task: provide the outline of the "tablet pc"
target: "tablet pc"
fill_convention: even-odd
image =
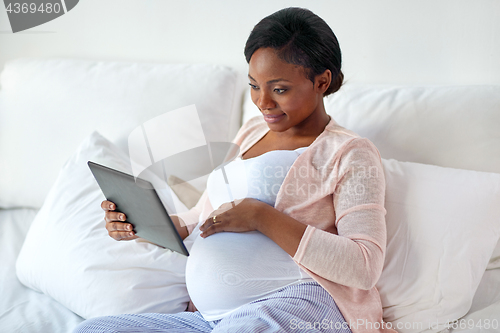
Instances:
[[[189,254],[176,228],[153,186],[147,181],[139,178],[135,179],[133,176],[90,161],[89,160],[88,165],[103,193],[107,200],[112,201],[116,206],[116,210],[125,214],[127,222],[132,224],[136,235],[160,246],[182,254],[188,256]]]

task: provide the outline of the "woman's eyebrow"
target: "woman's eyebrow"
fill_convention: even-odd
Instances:
[[[274,83],[281,81],[283,81],[290,82],[290,81],[283,78],[277,78],[279,79],[275,79],[268,81],[267,80],[267,84]],[[258,82],[249,74],[248,73],[248,77],[252,80],[256,82]]]

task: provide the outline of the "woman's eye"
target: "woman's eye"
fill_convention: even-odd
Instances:
[[[287,89],[281,89],[278,88],[274,89],[275,92],[279,94],[283,94],[286,90]]]
[[[250,87],[255,90],[259,88],[255,85],[250,83],[249,83]]]

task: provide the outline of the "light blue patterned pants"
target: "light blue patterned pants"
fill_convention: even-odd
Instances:
[[[347,333],[351,332],[338,308],[330,294],[314,281],[286,287],[266,297],[243,306],[220,320],[212,321],[205,321],[199,312],[184,312],[176,314],[161,314],[157,313],[139,314],[131,314],[94,318],[83,322],[72,333],[105,333],[128,332],[146,333],[153,332],[195,332],[230,333],[247,332],[251,333],[262,332],[336,332]]]

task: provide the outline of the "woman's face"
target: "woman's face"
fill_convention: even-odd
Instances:
[[[253,102],[263,114],[265,119],[271,131],[282,132],[292,128],[300,128],[309,123],[314,122],[324,115],[323,94],[329,86],[328,71],[316,77],[315,84],[306,77],[306,73],[303,67],[285,62],[278,57],[273,48],[259,48],[252,56],[249,63],[249,77],[251,88],[251,96]],[[326,76],[327,83],[322,81],[322,76]]]

